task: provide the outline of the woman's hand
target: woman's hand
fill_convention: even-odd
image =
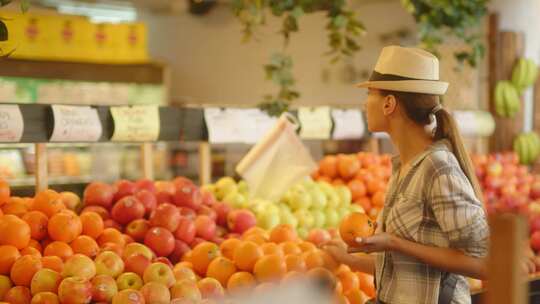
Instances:
[[[347,251],[347,246],[343,241],[339,240],[332,240],[323,244],[322,244],[321,248],[325,251],[340,264],[345,264],[349,257],[349,255]]]
[[[353,253],[361,252],[366,253],[381,252],[395,250],[398,238],[390,234],[386,233],[379,233],[372,236],[365,238],[357,238],[356,240],[358,245],[353,247],[349,247],[348,252]]]

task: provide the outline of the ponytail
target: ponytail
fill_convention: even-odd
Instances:
[[[470,182],[479,201],[483,201],[483,197],[480,185],[477,178],[472,162],[468,154],[459,131],[455,120],[451,114],[443,108],[436,110],[435,114],[437,125],[434,136],[436,140],[443,139],[448,139],[451,143],[453,152],[459,163],[462,170]]]
[[[439,96],[429,94],[405,92],[400,92],[385,90],[379,90],[382,96],[392,95],[400,102],[409,118],[416,123],[422,126],[428,126],[432,121],[430,116],[435,115],[437,127],[435,128],[434,140],[446,139],[451,142],[453,153],[457,159],[462,170],[471,184],[478,199],[482,201],[483,197],[480,185],[477,178],[472,162],[466,150],[461,136],[456,123],[452,115],[441,106],[440,100]]]

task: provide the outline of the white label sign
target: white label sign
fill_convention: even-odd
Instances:
[[[363,137],[365,133],[365,129],[364,120],[362,114],[360,110],[347,110],[333,109],[332,114],[334,125],[333,138],[338,140],[345,139],[359,139]]]
[[[24,126],[23,118],[20,109],[18,105],[0,105],[0,142],[20,142],[23,132]]]
[[[278,120],[269,116],[258,109],[234,109],[206,108],[204,112],[207,127],[209,135],[209,141],[212,143],[245,143],[252,144],[258,142],[262,136],[268,132]]]
[[[330,107],[325,107],[309,108],[304,107],[300,108],[299,107],[298,116],[301,125],[301,129],[300,136],[305,139],[330,139],[330,132],[332,128],[332,121],[330,115]]]
[[[114,141],[129,141],[134,142],[155,141],[158,139],[160,131],[160,125],[159,108],[156,106],[135,106],[129,107],[111,107],[110,109],[114,122],[114,133],[111,140]]]
[[[51,142],[94,142],[98,141],[102,134],[102,126],[96,109],[90,107],[53,105],[52,108],[54,119],[54,127],[52,135],[50,139]]]

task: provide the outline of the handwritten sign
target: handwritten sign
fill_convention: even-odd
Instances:
[[[56,105],[52,105],[52,109],[54,118],[54,127],[52,135],[50,139],[51,142],[95,142],[99,140],[103,131],[101,123],[96,109],[89,107]]]
[[[330,115],[330,107],[323,107],[311,108],[301,107],[298,111],[298,117],[300,121],[301,127],[300,136],[305,139],[326,139],[330,138],[330,132],[332,128],[332,121]]]
[[[365,134],[365,129],[364,120],[362,114],[360,110],[347,110],[333,109],[331,114],[334,122],[333,138],[338,140],[345,139],[358,139],[362,138]]]
[[[20,141],[23,133],[24,125],[23,118],[20,109],[18,105],[0,105],[0,142],[16,142]]]
[[[258,109],[238,109],[230,108],[226,109],[214,108],[206,108],[204,113],[207,127],[209,134],[209,141],[212,143],[245,143],[252,144],[257,142],[273,127],[277,120],[276,118],[273,118]]]
[[[134,106],[130,107],[111,107],[110,109],[114,122],[114,131],[111,141],[117,141],[136,142],[155,141],[158,139],[160,131],[160,123],[159,110],[157,106]]]

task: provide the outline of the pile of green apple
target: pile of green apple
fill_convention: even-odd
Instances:
[[[342,218],[353,212],[363,212],[362,206],[351,204],[352,198],[349,188],[342,185],[334,186],[324,182],[316,182],[309,178],[292,186],[278,201],[272,201],[251,197],[248,186],[245,181],[236,182],[232,177],[223,177],[214,184],[204,186],[203,188],[213,193],[217,199],[224,202],[237,209],[249,209],[254,213],[257,219],[257,226],[269,230],[281,224],[287,224],[295,228],[299,236],[306,239],[311,229],[320,228],[334,228],[338,226]]]

